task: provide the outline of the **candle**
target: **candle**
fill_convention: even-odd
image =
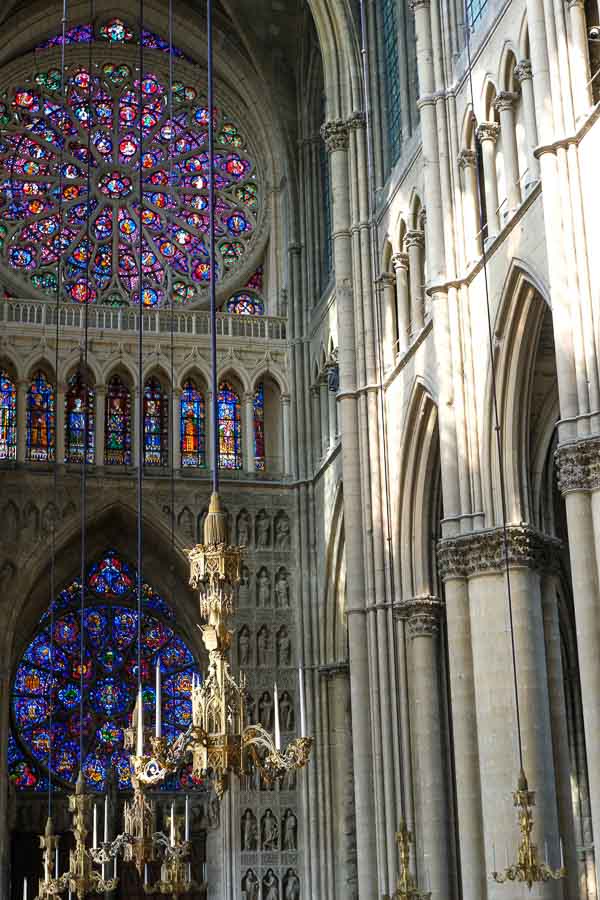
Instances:
[[[23,900],[28,900],[28,880],[26,876],[24,877],[23,890]]]
[[[156,665],[156,700],[155,723],[155,736],[159,739],[162,735],[161,704],[161,676],[160,659],[158,659]]]
[[[149,865],[145,864],[144,869],[144,885],[148,886],[148,866]]]
[[[44,855],[44,877],[45,883],[49,883],[49,870],[48,853],[47,851]]]
[[[496,858],[495,843],[493,843],[492,846],[493,866],[493,872],[497,872],[496,865]]]
[[[55,878],[59,878],[59,850],[57,846],[55,849]]]
[[[117,875],[117,860],[116,856],[114,857],[113,858],[113,879],[115,879],[116,881]]]
[[[547,862],[548,862],[548,845],[547,840],[545,840],[544,847],[544,861]]]
[[[176,803],[172,802],[171,807],[170,835],[170,840],[171,846],[175,846],[175,804]]]
[[[189,799],[189,794],[186,794],[185,799],[185,842],[189,841],[189,825],[190,827],[189,816],[190,808],[189,803],[190,797]]]
[[[279,708],[279,704],[277,684],[275,682],[274,689],[274,729],[275,745],[277,750],[281,750],[281,735],[280,731]]]
[[[300,736],[302,737],[306,736],[306,722],[305,699],[304,676],[304,671],[302,665],[299,668],[299,687],[300,709]]]
[[[140,683],[138,698],[138,711],[137,734],[137,756],[142,757],[144,753],[143,709],[142,687]]]
[[[563,846],[562,837],[560,837],[560,869],[564,868],[564,863]]]
[[[94,801],[93,808],[93,848],[97,847],[98,832],[97,809],[97,805]]]
[[[104,842],[108,843],[109,838],[108,823],[108,795],[105,795],[104,806]]]

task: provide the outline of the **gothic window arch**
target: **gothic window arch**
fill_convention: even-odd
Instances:
[[[119,374],[114,374],[108,384],[106,400],[105,427],[105,465],[131,465],[131,396],[130,389]]]
[[[219,422],[219,467],[227,469],[242,469],[241,407],[240,397],[230,381],[222,381],[219,386],[218,404]]]
[[[17,443],[17,394],[15,378],[7,368],[0,367],[0,460],[15,460]]]
[[[204,395],[193,378],[187,378],[183,385],[180,402],[180,439],[181,463],[184,468],[193,467],[204,467],[206,463],[206,408]]]
[[[18,790],[45,791],[48,787],[48,770],[51,765],[53,782],[64,787],[73,787],[81,764],[88,788],[104,792],[108,770],[115,770],[119,790],[131,790],[129,753],[124,746],[124,729],[129,725],[137,693],[137,572],[112,548],[87,571],[84,612],[81,616],[81,581],[72,581],[54,600],[52,620],[50,608],[44,613],[17,666],[12,684],[10,708],[11,724],[8,751],[9,776]],[[150,725],[155,713],[155,667],[160,664],[162,675],[163,734],[171,740],[188,727],[191,720],[191,674],[198,674],[196,661],[189,647],[177,631],[173,609],[143,580],[141,640],[144,713]],[[81,639],[84,647],[83,677],[84,685],[83,710],[84,733],[82,761],[79,744]],[[190,777],[187,769],[167,789],[175,789]],[[50,630],[52,623],[54,639],[52,644]]]
[[[26,437],[26,455],[28,461],[49,462],[55,461],[55,388],[43,370],[39,369],[34,374],[31,380],[27,396]]]
[[[71,376],[68,382],[65,398],[65,463],[79,463],[83,462],[85,451],[87,464],[94,464],[95,438],[95,391],[88,381],[83,378],[82,374],[79,370]]]
[[[264,383],[260,382],[256,387],[253,400],[254,445],[254,451],[255,467],[257,471],[264,471],[266,467],[265,438],[265,394]]]
[[[143,401],[143,442],[144,466],[166,466],[168,462],[168,393],[164,388],[161,382],[156,376],[152,376],[145,382]]]
[[[183,304],[206,299],[209,277],[208,249],[207,110],[201,87],[175,79],[171,98],[166,61],[160,53],[150,54],[141,84],[135,73],[135,29],[118,19],[102,23],[71,28],[66,44],[97,42],[96,65],[91,73],[78,61],[72,63],[68,46],[65,85],[53,59],[44,64],[45,53],[61,41],[57,37],[41,44],[36,56],[39,68],[28,79],[20,75],[0,103],[0,265],[20,296],[54,297],[57,289],[58,258],[67,253],[62,291],[70,301],[122,305],[141,301],[149,308],[168,303],[167,286],[171,278],[174,302]],[[217,277],[224,292],[229,281],[235,283],[259,236],[264,212],[260,179],[245,136],[233,118],[219,104],[215,114],[215,158]],[[153,50],[168,50],[168,42],[146,31],[141,43]],[[119,64],[101,54],[113,45],[121,46]],[[138,176],[140,160],[143,166],[143,212],[140,208]]]

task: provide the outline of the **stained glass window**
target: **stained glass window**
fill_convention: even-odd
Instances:
[[[168,462],[168,396],[164,391],[158,378],[152,377],[147,381],[144,390],[144,464],[148,466],[166,466]]]
[[[183,467],[200,467],[206,465],[205,446],[205,433],[206,423],[204,398],[192,379],[188,379],[183,386],[180,403],[180,439],[181,463]]]
[[[70,379],[65,399],[65,463],[83,463],[87,432],[87,462],[92,465],[94,461],[95,435],[95,393],[92,387],[86,386],[80,372],[76,372]]]
[[[43,371],[39,370],[35,374],[31,382],[27,398],[27,415],[26,454],[28,460],[46,462],[53,461],[55,454],[55,398],[54,387],[47,379]]]
[[[124,730],[129,724],[137,693],[137,572],[111,549],[88,571],[85,610],[82,618],[80,608],[80,582],[74,581],[58,596],[54,604],[54,645],[51,653],[50,610],[44,614],[17,667],[12,685],[11,708],[12,725],[8,751],[9,774],[18,790],[46,790],[50,745],[53,780],[63,786],[73,786],[79,770],[81,639],[84,647],[83,772],[90,789],[104,791],[108,769],[115,769],[120,790],[131,790],[129,754],[124,745]],[[159,660],[162,673],[163,734],[172,739],[189,726],[191,719],[191,679],[198,672],[193,654],[174,628],[172,609],[148,585],[144,583],[142,613],[142,672],[144,713],[150,727],[155,715],[155,668]],[[180,777],[184,782],[190,775],[185,771]]]
[[[64,89],[60,71],[52,67],[17,85],[0,105],[0,125],[10,125],[0,132],[0,228],[5,229],[0,245],[0,259],[22,283],[23,296],[55,296],[58,258],[65,256],[64,296],[76,303],[94,302],[113,305],[140,301],[139,269],[140,227],[144,306],[155,307],[165,303],[170,269],[175,302],[186,303],[202,299],[211,277],[208,256],[208,198],[207,107],[195,87],[178,81],[173,84],[171,98],[164,78],[156,72],[146,71],[140,83],[131,64],[99,61],[92,74],[80,64],[70,67]],[[214,110],[216,128],[214,182],[216,193],[217,275],[225,291],[228,281],[234,282],[258,231],[261,206],[255,167],[242,132],[221,109]],[[107,23],[102,45],[131,32],[123,22]],[[143,211],[136,192],[140,161],[143,169]],[[140,116],[142,121],[143,147],[140,143]]]
[[[118,374],[111,378],[108,386],[106,400],[105,431],[105,465],[131,465],[131,403],[129,390]]]
[[[17,433],[16,420],[16,386],[14,380],[6,370],[0,368],[0,460],[16,460]]]
[[[261,381],[257,387],[254,395],[253,406],[254,430],[254,446],[255,466],[257,471],[264,471],[266,463],[265,456],[265,416],[264,393],[264,385]]]
[[[320,160],[323,224],[323,251],[321,277],[321,290],[325,288],[333,269],[333,239],[332,234],[333,228],[331,194],[331,183],[329,157],[324,141],[320,145]],[[325,100],[323,96],[322,105],[323,121],[326,115]]]
[[[467,7],[466,9],[468,23],[472,30],[476,27],[482,17],[487,4],[487,0],[467,0]]]
[[[240,398],[229,382],[222,382],[219,387],[218,403],[219,415],[219,464],[220,468],[235,469],[242,468],[241,422],[240,415]]]
[[[401,104],[398,49],[398,31],[396,6],[397,0],[382,0],[382,33],[383,45],[387,115],[387,133],[392,166],[400,156],[401,139],[401,115],[400,108]]]
[[[264,309],[262,301],[252,294],[246,291],[242,291],[235,294],[228,302],[227,307],[227,311],[232,314],[243,315],[253,315],[251,316],[263,315]]]
[[[97,31],[98,37],[114,45],[137,42],[133,29],[120,19],[114,18],[102,24]],[[85,43],[91,43],[95,36],[93,26],[88,24],[74,26],[65,33],[65,45]],[[168,42],[152,32],[143,29],[141,44],[148,49],[154,49],[169,52],[170,47]],[[62,33],[45,40],[36,46],[36,50],[43,50],[62,45],[63,39]],[[178,57],[184,57],[183,51],[176,47],[172,47],[172,55]]]

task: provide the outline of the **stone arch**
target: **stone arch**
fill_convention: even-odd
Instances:
[[[343,485],[340,481],[337,487],[332,509],[331,519],[327,531],[329,535],[326,551],[323,601],[320,614],[321,625],[320,657],[323,664],[344,661],[348,658],[346,612],[346,580]]]
[[[19,358],[10,347],[6,346],[0,350],[0,369],[4,368],[8,373],[15,384],[23,378],[23,373],[20,359]]]
[[[64,383],[68,384],[69,379],[76,374],[85,372],[87,385],[94,388],[100,383],[99,378],[99,371],[96,366],[91,364],[89,358],[84,363],[80,358],[69,361],[67,365],[63,367]]]
[[[27,360],[24,366],[27,380],[30,381],[34,374],[39,370],[43,371],[48,380],[54,385],[55,392],[57,388],[56,381],[55,363],[50,359],[50,354],[46,352],[40,353],[34,352]]]
[[[500,61],[498,73],[498,82],[501,91],[515,91],[514,69],[518,61],[518,49],[514,47],[513,43],[507,41],[504,45]]]
[[[196,362],[192,362],[183,367],[179,375],[175,377],[175,384],[181,389],[187,380],[193,380],[199,390],[205,394],[205,400],[207,397],[210,381],[210,377],[209,372],[202,367]]]
[[[314,21],[323,60],[324,78],[327,101],[327,118],[330,120],[342,118],[363,107],[362,76],[360,54],[360,36],[358,32],[355,13],[349,0],[309,0],[309,5]]]
[[[105,371],[104,381],[107,386],[111,380],[116,374],[122,379],[130,391],[134,390],[137,383],[137,373],[129,361],[121,356],[113,362],[109,361]]]

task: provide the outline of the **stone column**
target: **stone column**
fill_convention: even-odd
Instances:
[[[502,138],[502,145],[504,156],[508,211],[509,216],[521,205],[521,194],[519,178],[518,155],[515,124],[514,105],[518,96],[515,92],[504,91],[497,95],[494,105],[499,114],[500,122],[500,131]]]
[[[336,396],[337,392],[335,388],[332,388],[330,379],[328,377],[328,409],[329,431],[329,445],[332,449],[336,444],[338,432],[337,423],[337,401]]]
[[[352,716],[353,758],[356,819],[361,828],[361,837],[357,844],[358,878],[358,896],[363,900],[377,900],[378,884],[373,774],[373,752],[371,736],[370,681],[365,601],[365,564],[362,525],[362,505],[358,410],[356,387],[356,357],[350,203],[350,188],[348,158],[348,122],[339,119],[325,123],[321,131],[329,152],[331,174],[336,306],[338,322],[340,388],[338,398],[341,428],[347,578],[346,599]]]
[[[244,393],[242,414],[243,430],[242,437],[244,449],[243,456],[243,465],[244,471],[248,474],[255,474],[255,464],[254,433],[254,396],[252,392]]]
[[[381,303],[383,314],[383,349],[384,369],[389,370],[394,364],[396,353],[395,354],[397,329],[396,320],[396,278],[391,274],[386,272],[381,274],[378,285],[381,293]]]
[[[521,60],[515,68],[514,73],[516,80],[520,82],[525,126],[525,133],[527,148],[527,160],[528,172],[525,178],[525,185],[526,189],[532,184],[539,180],[539,162],[533,152],[538,142],[537,127],[531,63],[529,60]]]
[[[495,146],[499,131],[499,125],[493,122],[484,122],[478,126],[476,134],[481,146],[486,209],[487,227],[484,232],[485,241],[495,237],[499,231],[498,202],[498,191],[495,152]]]
[[[411,706],[411,735],[414,781],[417,793],[417,874],[421,887],[430,890],[433,900],[446,900],[452,893],[450,881],[448,855],[450,843],[446,781],[446,763],[442,730],[443,714],[440,689],[441,680],[439,667],[441,655],[439,641],[440,622],[444,606],[436,597],[424,596],[402,602],[399,606],[400,616],[406,620],[409,658],[409,687]]]
[[[411,322],[410,329],[412,339],[424,326],[424,296],[423,273],[424,233],[418,230],[407,231],[405,239],[405,245],[408,251],[409,263]]]
[[[398,347],[400,355],[405,353],[408,348],[409,343],[410,321],[410,300],[408,275],[409,267],[409,258],[407,253],[398,253],[391,257],[396,277],[396,305],[397,303],[396,315],[398,339]]]
[[[314,385],[310,387],[311,399],[311,405],[313,428],[313,446],[312,450],[313,462],[315,469],[320,461],[321,451],[321,427],[320,404],[320,397],[318,385]]]
[[[19,380],[17,386],[17,462],[23,463],[26,459],[27,435],[27,406],[29,382],[26,380]]]
[[[588,52],[588,36],[584,0],[569,0],[568,4],[569,14],[569,56],[571,72],[574,107],[576,120],[580,119],[590,108],[592,104],[592,91],[590,81],[590,72]]]
[[[467,265],[473,261],[480,255],[481,249],[479,234],[481,228],[477,179],[477,156],[475,151],[464,148],[458,156],[458,164],[462,174],[462,193],[465,248],[464,253],[464,260]]]
[[[180,387],[174,387],[172,391],[171,416],[170,430],[172,437],[172,452],[173,468],[178,471],[181,467],[181,399],[182,391]]]
[[[105,460],[105,438],[106,416],[106,397],[107,391],[104,385],[96,386],[96,405],[95,412],[96,424],[95,447],[95,462],[97,466],[104,466]]]
[[[329,414],[328,387],[326,377],[322,376],[319,384],[320,404],[320,414],[321,420],[320,424],[321,432],[321,457],[323,458],[327,455],[329,444]]]
[[[290,396],[286,394],[281,396],[282,416],[282,431],[283,459],[283,473],[289,476],[292,472],[291,447],[291,434],[290,411]]]
[[[62,382],[57,382],[55,401],[56,417],[56,425],[54,443],[55,459],[60,466],[65,463],[66,442],[65,437],[66,411],[65,413],[65,396],[67,388],[66,384]]]

